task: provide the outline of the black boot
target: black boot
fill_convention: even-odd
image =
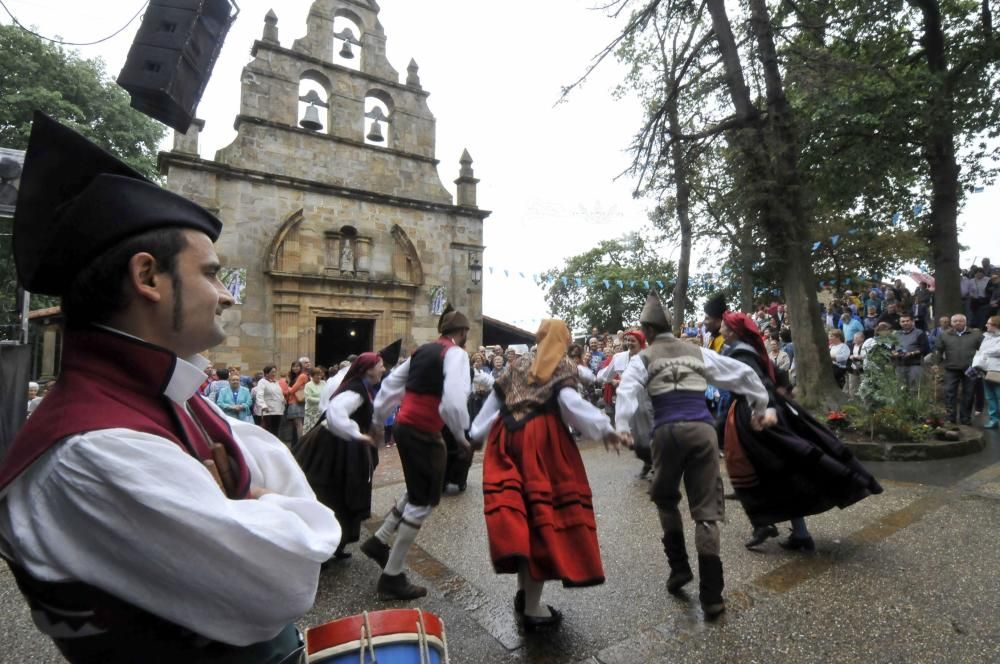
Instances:
[[[693,580],[693,576],[688,559],[683,531],[668,531],[663,538],[664,550],[666,554],[671,571],[666,584],[668,592],[675,594],[679,592],[685,584]]]
[[[719,556],[705,555],[698,555],[699,564],[700,602],[706,619],[710,620],[715,618],[725,611],[726,607],[722,595],[724,584],[722,563]]]

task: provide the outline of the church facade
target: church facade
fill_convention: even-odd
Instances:
[[[309,13],[306,36],[286,48],[278,40],[277,15],[268,12],[262,37],[252,45],[252,60],[244,69],[236,139],[209,161],[198,156],[198,135],[203,125],[196,121],[186,135],[176,135],[172,151],[159,155],[168,188],[216,212],[225,224],[216,248],[226,269],[227,284],[240,302],[223,315],[228,339],[209,354],[217,364],[253,370],[274,362],[282,372],[302,354],[328,365],[351,353],[380,348],[402,337],[405,350],[436,337],[436,321],[446,300],[467,314],[472,324],[469,346],[480,343],[482,314],[482,225],[489,212],[478,209],[472,159],[464,152],[457,172],[455,201],[440,180],[435,153],[435,124],[413,60],[403,80],[386,58],[386,39],[374,0],[316,0]]]

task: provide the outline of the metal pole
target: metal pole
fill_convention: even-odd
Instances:
[[[21,317],[21,333],[20,344],[27,344],[29,337],[29,322],[30,300],[30,292],[23,290]]]

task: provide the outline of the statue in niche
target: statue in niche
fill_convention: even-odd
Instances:
[[[341,243],[340,260],[340,267],[341,271],[352,272],[355,270],[354,261],[354,249],[353,244],[354,240],[350,238],[343,238]]]

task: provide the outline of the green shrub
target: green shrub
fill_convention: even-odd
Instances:
[[[891,350],[897,342],[894,334],[876,338],[875,345],[868,351],[867,362],[857,396],[842,408],[842,413],[848,423],[847,428],[869,437],[892,441],[907,440],[921,441],[929,438],[934,428],[943,418],[943,408],[934,399],[931,373],[926,371],[920,388],[916,392],[908,390],[898,377],[891,356]]]

